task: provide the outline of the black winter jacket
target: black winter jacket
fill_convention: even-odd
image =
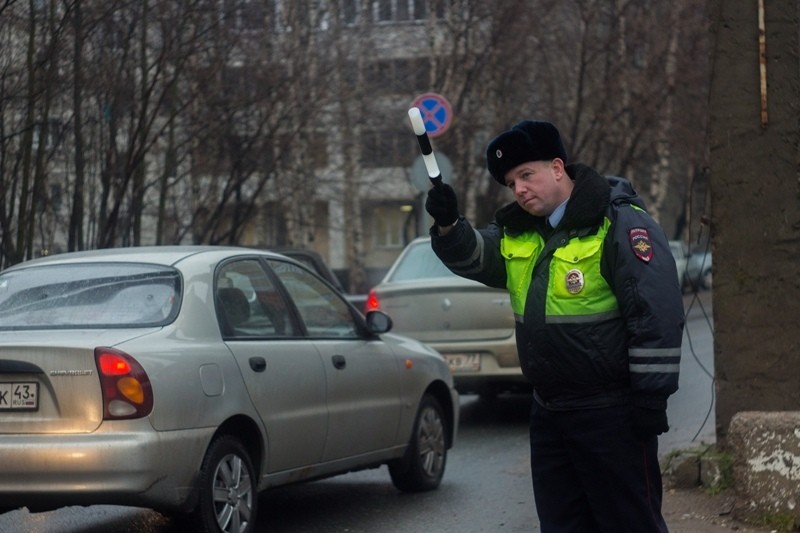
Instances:
[[[552,410],[599,407],[629,403],[651,409],[665,410],[667,397],[677,390],[684,315],[676,267],[663,230],[644,210],[644,204],[626,179],[602,177],[586,165],[574,164],[566,168],[575,185],[560,224],[548,239],[534,270],[522,321],[515,327],[521,368],[533,385],[538,400]],[[605,239],[601,259],[601,273],[617,299],[621,316],[587,324],[546,323],[544,310],[550,263],[554,251],[572,238],[595,234],[606,217],[612,222]],[[499,288],[506,288],[506,263],[500,252],[502,235],[534,231],[547,236],[546,218],[530,215],[515,202],[499,210],[493,223],[484,229],[474,229],[463,216],[446,236],[439,236],[435,225],[431,230],[433,250],[454,273]]]

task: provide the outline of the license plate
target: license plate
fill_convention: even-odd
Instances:
[[[445,358],[448,364],[451,373],[475,372],[480,371],[481,366],[480,354],[444,354]]]
[[[38,410],[38,382],[0,382],[0,411],[13,410]]]

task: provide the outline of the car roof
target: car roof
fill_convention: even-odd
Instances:
[[[62,253],[30,260],[12,266],[5,270],[14,270],[22,268],[52,264],[62,264],[77,263],[89,261],[150,263],[164,265],[173,265],[189,257],[201,254],[227,252],[232,255],[241,254],[257,254],[276,257],[284,257],[279,254],[259,249],[235,246],[199,245],[166,245],[162,246],[146,246],[111,248]]]
[[[339,280],[330,267],[318,252],[306,248],[286,247],[271,247],[269,250],[289,257],[309,266],[317,273],[341,292],[345,292]]]
[[[401,285],[440,286],[444,283],[450,286],[485,286],[484,284],[455,274],[448,270],[451,274],[446,277],[422,278],[397,280],[396,277],[397,272],[405,261],[411,249],[427,244],[427,249],[432,256],[436,254],[430,246],[431,237],[427,236],[422,236],[414,239],[407,244],[381,280],[376,286],[379,288],[388,285]]]

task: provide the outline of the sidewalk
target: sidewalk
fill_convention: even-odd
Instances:
[[[662,507],[662,511],[670,533],[720,533],[734,531],[741,533],[770,533],[776,531],[769,528],[750,525],[733,519],[732,513],[734,505],[734,495],[730,491],[715,495],[710,495],[701,487],[691,489],[665,489]]]

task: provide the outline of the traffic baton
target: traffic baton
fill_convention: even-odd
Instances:
[[[436,160],[433,151],[420,110],[416,107],[411,107],[408,111],[408,115],[415,133],[421,150],[424,163],[430,180],[435,188],[440,188],[442,184],[442,177]]]

